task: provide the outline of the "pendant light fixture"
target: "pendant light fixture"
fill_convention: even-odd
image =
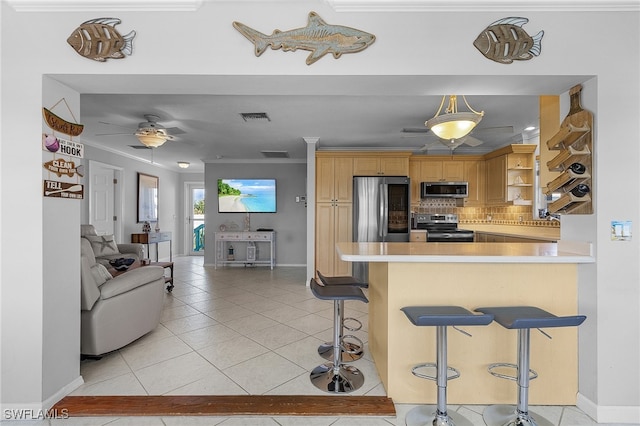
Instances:
[[[446,94],[442,99],[440,106],[435,116],[425,122],[425,126],[440,138],[448,141],[459,139],[469,134],[481,120],[485,111],[477,112],[471,108],[463,94],[462,97],[465,104],[471,112],[458,112],[457,95],[449,95],[449,103],[444,114],[440,115],[446,99]]]

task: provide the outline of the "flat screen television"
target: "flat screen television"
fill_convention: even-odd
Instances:
[[[218,213],[236,213],[240,212],[259,213],[276,213],[276,179],[218,179]]]

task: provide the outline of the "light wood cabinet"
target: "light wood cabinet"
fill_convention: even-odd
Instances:
[[[488,205],[501,204],[505,203],[506,197],[506,155],[497,157],[486,160],[486,202]]]
[[[355,176],[374,176],[378,175],[397,176],[409,176],[409,160],[408,156],[398,157],[386,157],[373,156],[369,157],[354,157],[353,174]]]
[[[316,206],[316,234],[315,268],[324,274],[331,276],[334,275],[351,275],[351,263],[340,260],[337,254],[335,246],[337,242],[348,242],[352,240],[352,203],[318,203]]]
[[[410,233],[410,242],[426,242],[426,230],[411,230]]]
[[[505,242],[510,243],[514,242],[533,243],[548,243],[548,240],[537,239],[533,237],[530,238],[518,236],[514,236],[499,234],[495,234],[475,231],[474,242]]]
[[[336,254],[335,243],[343,241],[352,241],[352,202],[353,180],[353,157],[339,154],[318,153],[316,157],[316,218],[315,241],[315,257],[316,269],[327,275],[350,275],[351,271],[350,263],[341,261]]]
[[[468,197],[463,200],[465,207],[477,207],[485,205],[485,191],[486,187],[485,182],[485,162],[480,160],[470,160],[468,161],[464,161],[464,168],[463,181],[468,181],[468,189],[469,193]]]
[[[349,157],[319,157],[316,161],[316,202],[352,202],[353,178],[353,158]]]
[[[507,146],[491,153],[487,154],[486,167],[486,205],[531,205],[535,192],[535,183],[534,166],[536,145],[530,144],[518,144]]]
[[[421,167],[421,177],[422,181],[428,181],[432,182],[439,181],[464,181],[464,162],[457,160],[423,160]]]

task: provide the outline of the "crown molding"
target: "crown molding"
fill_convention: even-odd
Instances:
[[[8,4],[17,12],[101,12],[105,11],[144,12],[176,12],[195,11],[200,8],[204,0],[3,0]]]
[[[470,0],[322,0],[337,12],[494,12],[547,11],[555,12],[566,11],[598,12],[611,11],[640,11],[640,0],[490,0],[486,1]],[[94,12],[103,11],[156,12],[197,11],[205,1],[214,1],[218,3],[246,3],[251,2],[262,3],[258,0],[3,0],[18,12]],[[286,3],[288,0],[276,0],[269,3]]]
[[[530,1],[520,0],[491,0],[487,1],[469,0],[324,0],[328,5],[338,12],[493,12],[548,11],[555,12],[568,11],[591,12],[618,11],[640,11],[640,0],[534,0]]]

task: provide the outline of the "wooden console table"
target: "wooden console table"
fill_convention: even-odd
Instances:
[[[236,232],[215,232],[215,253],[214,268],[217,268],[218,263],[223,264],[269,264],[272,270],[275,265],[275,231],[238,231]],[[270,244],[269,260],[259,260],[256,255],[254,259],[237,259],[238,251],[235,251],[233,260],[229,259],[227,253],[228,247],[228,243],[235,243],[233,242],[256,243],[266,242]]]
[[[147,255],[151,258],[149,244],[156,244],[156,261],[159,261],[159,255],[158,244],[161,242],[169,242],[170,256],[169,260],[172,261],[172,236],[171,232],[152,232],[148,233],[137,233],[131,234],[131,242],[145,244],[147,247]]]

